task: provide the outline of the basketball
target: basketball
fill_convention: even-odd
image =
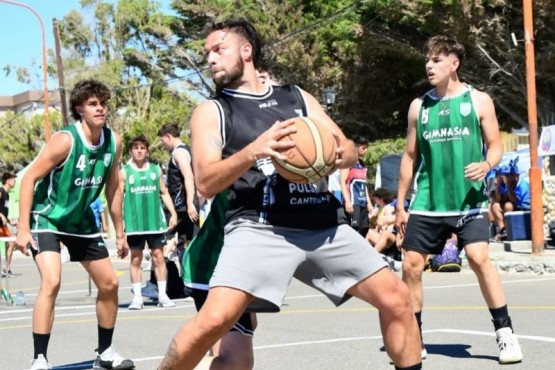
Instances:
[[[272,161],[275,168],[280,175],[291,182],[304,184],[307,183],[312,183],[327,175],[334,166],[336,158],[336,141],[330,129],[325,125],[312,118],[304,117],[297,117],[294,123],[298,132],[283,137],[280,141],[294,141],[296,146],[282,152],[287,158],[285,161],[272,157]]]

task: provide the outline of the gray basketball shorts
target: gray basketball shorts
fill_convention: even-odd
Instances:
[[[247,312],[276,312],[280,310],[290,282],[293,277],[325,294],[337,307],[351,297],[345,293],[350,288],[388,265],[364,238],[348,225],[316,230],[294,229],[261,224],[246,220],[238,220],[230,222],[225,228],[224,244],[216,267],[210,282],[210,287],[224,286],[234,288],[252,294],[257,299],[248,307]]]

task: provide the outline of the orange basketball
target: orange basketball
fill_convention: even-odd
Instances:
[[[297,183],[312,183],[327,175],[334,166],[336,158],[336,141],[331,131],[325,124],[321,123],[314,119],[306,117],[297,117],[294,123],[297,129],[296,133],[284,137],[280,140],[294,141],[296,146],[283,152],[287,158],[285,161],[272,157],[273,164],[279,174],[289,181]]]

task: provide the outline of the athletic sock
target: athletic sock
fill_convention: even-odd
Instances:
[[[159,297],[162,297],[166,295],[166,293],[167,281],[158,281],[157,283],[158,289],[158,293]]]
[[[103,353],[106,349],[110,347],[112,343],[114,328],[108,329],[98,326],[98,347],[97,351],[99,355],[100,354]]]
[[[420,361],[420,363],[407,367],[401,367],[395,366],[395,369],[398,370],[421,370],[422,368],[422,364]]]
[[[34,359],[38,358],[38,355],[41,354],[47,359],[47,350],[49,342],[50,337],[50,333],[46,334],[42,334],[34,333],[33,331],[32,336],[33,334],[34,350]]]
[[[491,315],[492,315],[494,327],[496,331],[499,329],[507,327],[511,328],[513,331],[511,319],[508,312],[508,308],[506,304],[504,306],[497,308],[492,309],[491,307],[489,310]]]
[[[132,283],[132,286],[135,298],[136,297],[140,297],[142,296],[141,291],[141,284],[140,282],[138,283]]]

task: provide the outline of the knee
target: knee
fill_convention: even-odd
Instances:
[[[160,267],[165,267],[165,260],[164,255],[162,249],[158,248],[157,249],[153,249],[151,253],[152,254],[152,258],[155,265],[155,266]]]
[[[406,284],[402,281],[398,279],[395,279],[395,282],[392,283],[389,289],[387,289],[387,294],[382,297],[380,306],[379,308],[380,312],[386,312],[391,315],[396,316],[401,316],[412,313],[409,290]]]
[[[41,289],[42,293],[53,296],[56,296],[59,291],[61,284],[61,277],[58,275],[50,275],[46,274],[42,276],[41,285]]]
[[[418,263],[409,259],[405,258],[402,262],[402,274],[404,282],[416,282],[421,280],[422,274],[424,267],[421,263]]]
[[[467,253],[467,258],[469,265],[473,271],[474,272],[478,274],[484,271],[491,266],[492,266],[490,262],[489,257],[486,253],[481,253],[479,254],[474,254],[468,255]]]
[[[210,334],[218,335],[218,338],[230,330],[233,324],[233,319],[228,316],[224,311],[220,310],[213,310],[209,311],[201,309],[197,318],[197,323],[203,333]]]
[[[119,287],[119,282],[116,276],[115,275],[113,276],[108,278],[104,278],[101,283],[99,283],[97,287],[99,292],[99,293],[113,295],[117,295],[117,294]]]
[[[143,256],[142,251],[136,252],[137,251],[132,251],[131,254],[131,265],[140,267],[142,260]]]

